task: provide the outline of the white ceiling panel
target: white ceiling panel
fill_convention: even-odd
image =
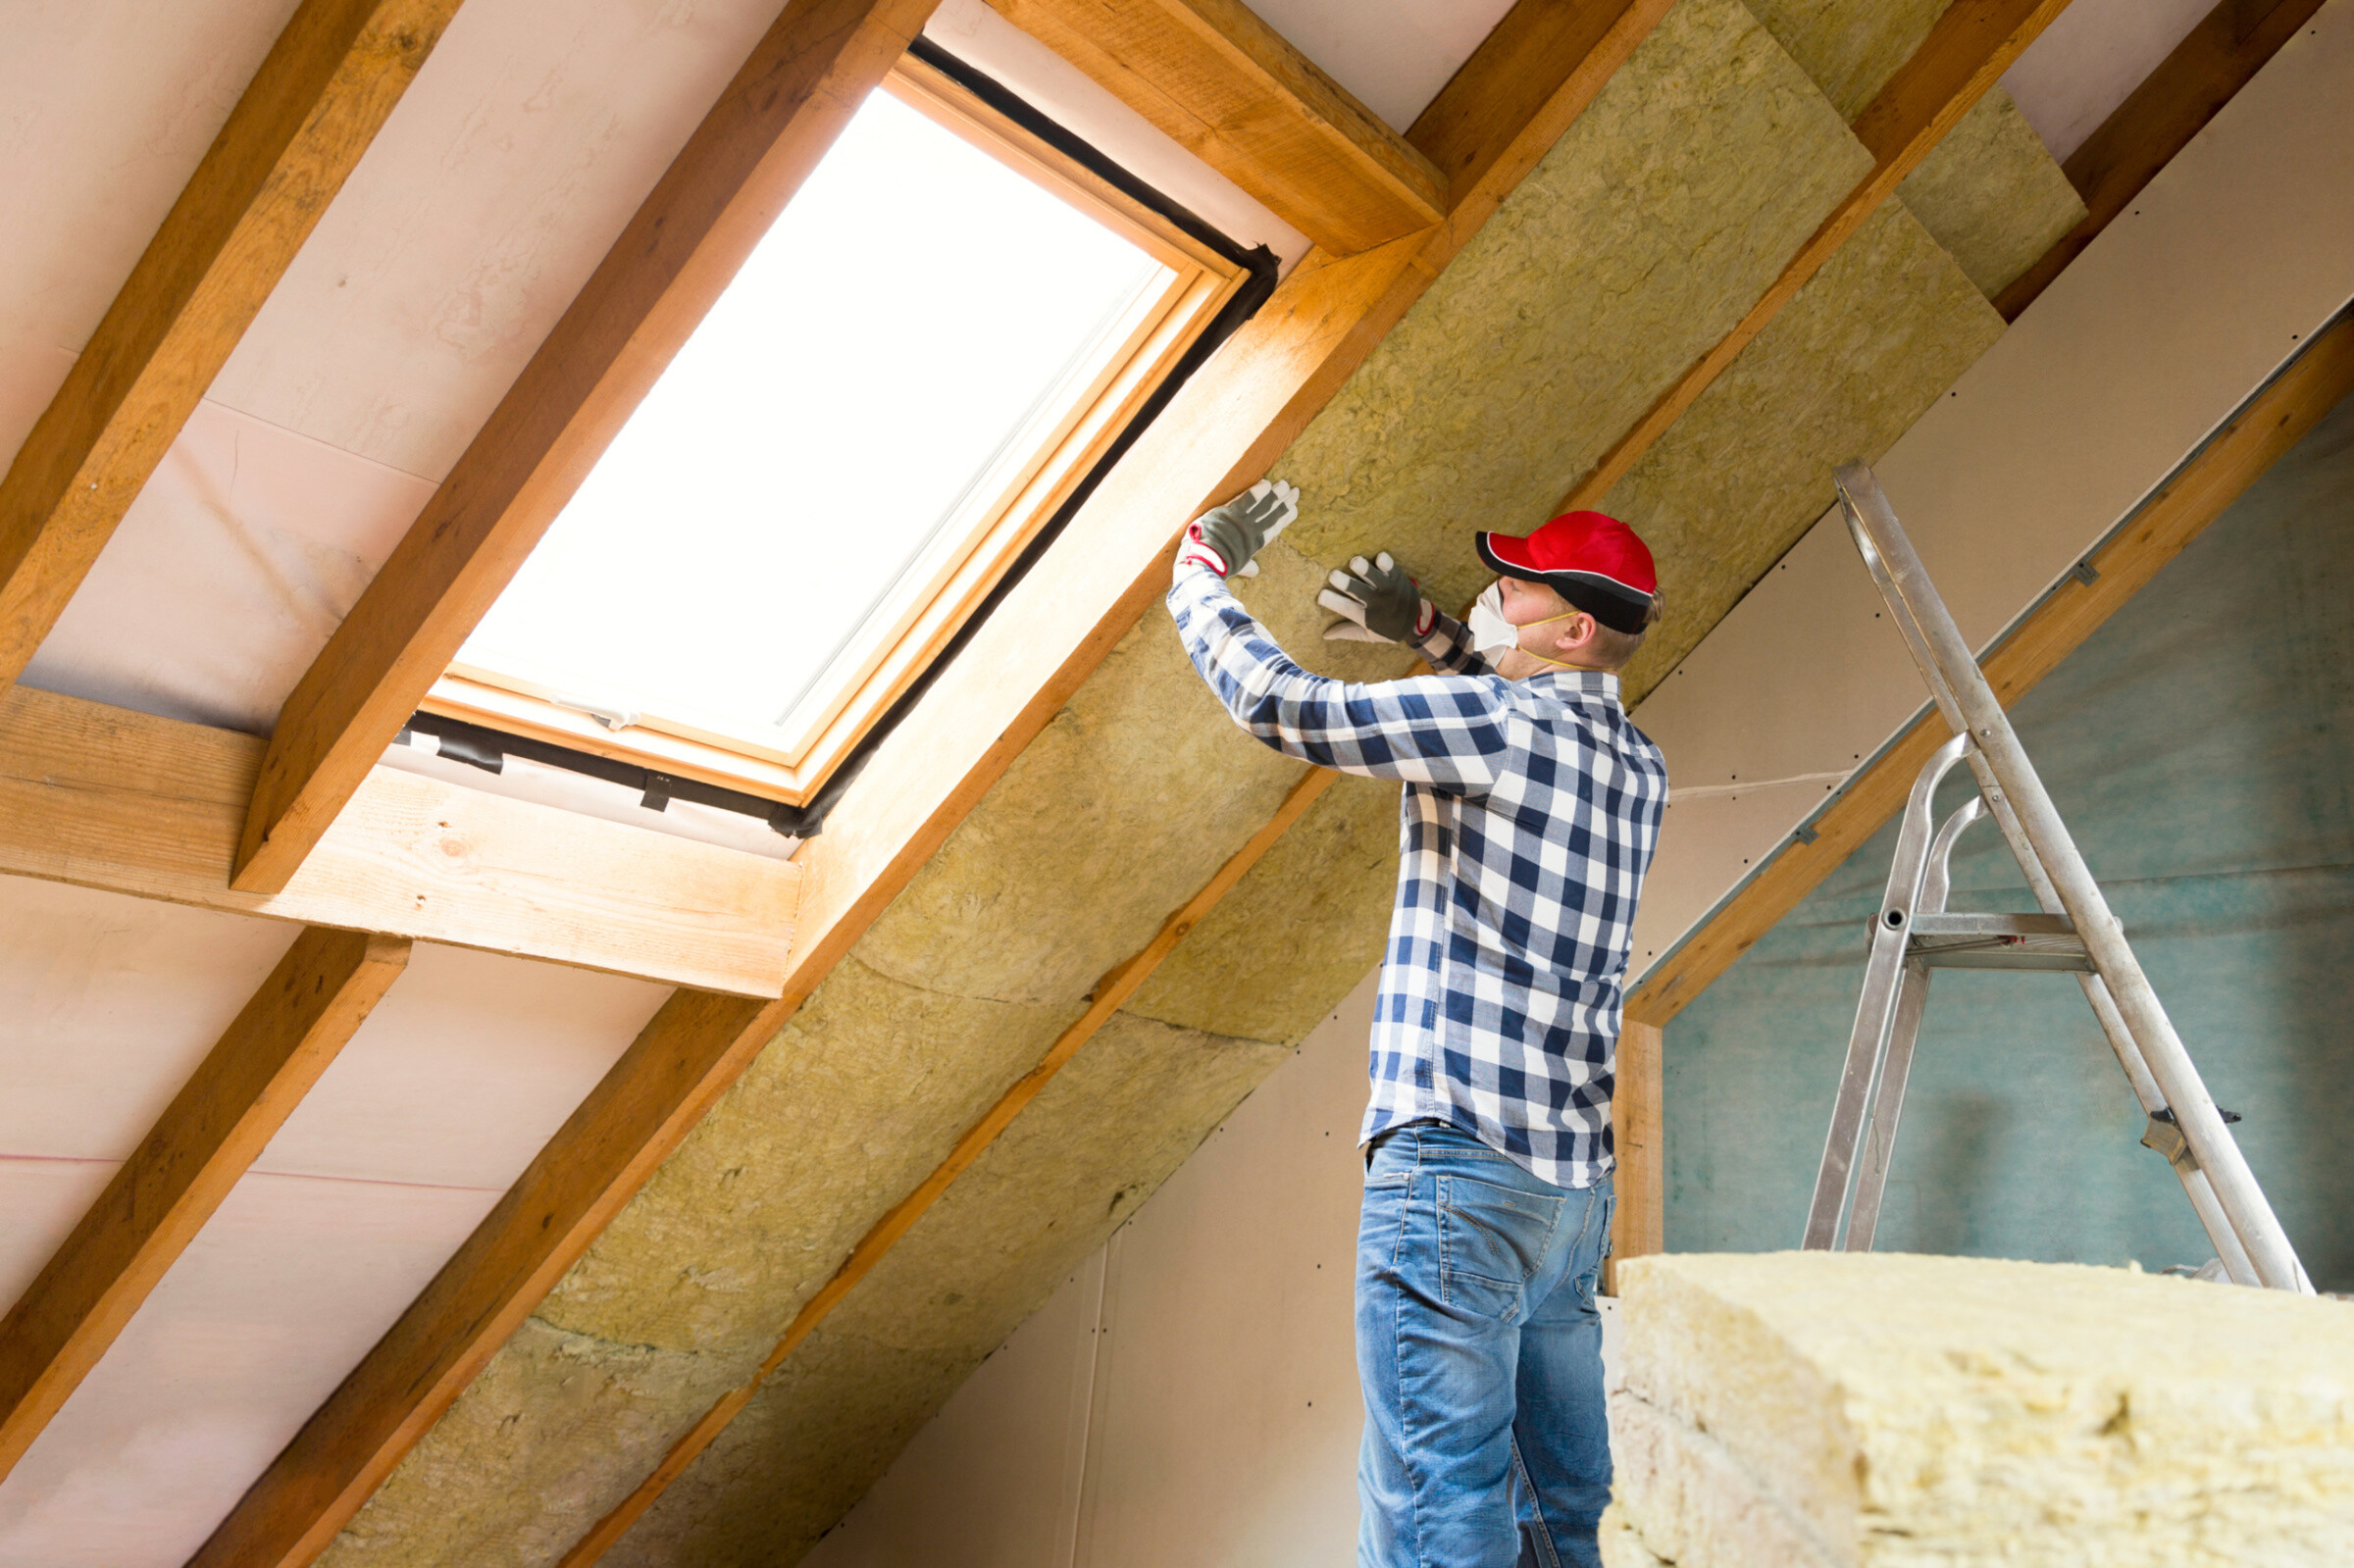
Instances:
[[[7,242],[0,246],[0,344],[18,336],[77,353],[194,170],[296,4],[288,0],[13,0],[6,8],[6,48],[0,50],[0,190],[6,193]],[[0,381],[17,373],[0,361]]]
[[[2001,78],[2003,84],[2055,158],[2065,161],[2147,76],[2213,7],[2213,0],[2073,0]]]
[[[256,1171],[504,1189],[639,1033],[671,990],[645,982],[450,947],[418,945],[405,972],[257,1161]]]
[[[19,1298],[103,1190],[120,1162],[112,1160],[58,1158],[26,1158],[0,1155],[0,1312]]]
[[[300,928],[22,878],[0,877],[0,1155],[118,1161],[129,1153],[293,941]],[[14,1228],[13,1213],[0,1205],[0,1228]]]
[[[1396,129],[1405,130],[1423,110],[1510,7],[1510,0],[1256,0],[1252,8],[1283,36]]]
[[[496,1198],[497,1191],[251,1175],[178,1262],[107,1354],[0,1488],[0,1562],[11,1568],[179,1568],[277,1452],[412,1299]]]
[[[377,461],[434,480],[444,475],[780,9],[775,0],[468,0],[215,383],[212,395],[230,406]]]

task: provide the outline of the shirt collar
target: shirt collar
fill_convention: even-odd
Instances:
[[[1547,689],[1564,697],[1576,695],[1604,698],[1613,702],[1620,701],[1620,680],[1616,672],[1565,669],[1551,671],[1527,678],[1523,684],[1534,685],[1543,682]]]

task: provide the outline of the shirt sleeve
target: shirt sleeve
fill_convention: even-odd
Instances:
[[[1498,679],[1491,676],[1435,675],[1379,683],[1348,683],[1307,673],[1290,659],[1211,571],[1181,569],[1166,600],[1192,663],[1241,728],[1284,755],[1347,773],[1426,784],[1463,795],[1485,794],[1503,774],[1510,745],[1511,714]]]
[[[1434,608],[1433,630],[1422,637],[1411,640],[1410,645],[1422,653],[1435,670],[1449,674],[1489,676],[1496,674],[1493,666],[1474,646],[1467,628],[1463,623]]]

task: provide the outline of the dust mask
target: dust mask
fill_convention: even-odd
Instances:
[[[1517,630],[1503,616],[1501,581],[1491,582],[1477,597],[1470,611],[1466,625],[1474,647],[1492,659],[1494,655],[1517,646]]]

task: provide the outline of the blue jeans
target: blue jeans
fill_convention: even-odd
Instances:
[[[1383,1135],[1370,1156],[1362,1202],[1356,1288],[1357,1356],[1368,1416],[1360,1454],[1359,1568],[1599,1568],[1597,1530],[1612,1477],[1595,1290],[1609,1233],[1613,1194],[1609,1179],[1590,1189],[1556,1189],[1454,1126],[1419,1121]]]

